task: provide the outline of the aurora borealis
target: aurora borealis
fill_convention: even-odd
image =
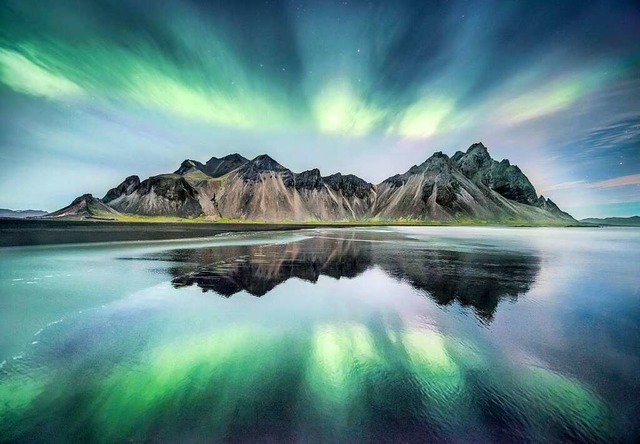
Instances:
[[[451,154],[481,139],[494,155],[520,165],[539,191],[576,217],[628,215],[640,212],[640,8],[631,1],[498,2],[494,1],[184,1],[60,0],[46,3],[24,0],[3,0],[0,9],[0,207],[55,210],[86,191],[99,196],[130,173],[145,176],[175,170],[185,157],[202,160],[237,151],[248,158],[266,152],[296,172],[318,166],[325,175],[341,170],[374,182],[421,162],[438,149]]]

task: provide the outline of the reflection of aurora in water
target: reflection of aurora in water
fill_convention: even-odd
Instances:
[[[523,248],[498,253],[482,246],[465,252],[457,247],[423,250],[414,243],[382,242],[385,235],[361,234],[347,240],[319,238],[279,244],[179,250],[140,256],[139,260],[165,267],[172,279],[95,310],[69,317],[43,330],[28,350],[0,367],[0,441],[97,442],[147,441],[174,442],[349,442],[372,441],[535,442],[628,440],[621,428],[620,415],[602,395],[601,388],[558,368],[562,366],[491,330],[501,325],[500,313],[524,305],[533,297],[529,293],[514,304],[497,304],[500,300],[530,292],[545,271],[542,259]],[[213,297],[200,289],[233,288],[231,299]],[[440,297],[448,294],[455,303],[442,311]],[[470,306],[483,322],[478,322],[465,305]],[[381,242],[361,242],[364,235]]]
[[[354,440],[387,438],[414,440],[427,437],[469,437],[479,432],[468,428],[488,414],[503,438],[545,437],[606,438],[610,428],[607,410],[599,399],[579,383],[538,367],[511,368],[504,362],[490,374],[483,370],[489,363],[474,346],[443,335],[432,329],[381,330],[358,324],[321,324],[303,334],[244,325],[177,340],[143,350],[124,362],[99,363],[109,345],[73,357],[71,366],[59,361],[57,371],[31,370],[12,364],[3,374],[0,413],[4,437],[26,441],[46,433],[55,440],[72,432],[77,439],[104,441],[192,438],[197,440],[233,438],[241,440]]]

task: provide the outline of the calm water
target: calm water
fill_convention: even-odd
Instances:
[[[208,241],[13,248],[0,250],[0,442],[120,442],[124,441],[197,442],[356,442],[360,441],[539,442],[638,442],[640,430],[640,229],[517,229],[438,227],[330,230],[224,236]]]

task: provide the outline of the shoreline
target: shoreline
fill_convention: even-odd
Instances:
[[[72,244],[114,242],[183,240],[207,238],[226,233],[270,231],[289,231],[314,228],[314,225],[294,224],[191,223],[171,222],[130,222],[83,220],[1,219],[0,220],[0,247],[13,247],[64,244]],[[341,228],[345,226],[337,224],[331,227]]]
[[[256,232],[265,231],[290,231],[314,228],[346,228],[407,226],[502,227],[539,228],[544,227],[597,228],[597,225],[552,225],[469,223],[454,223],[406,222],[396,223],[379,221],[363,222],[333,222],[277,223],[251,222],[173,221],[156,220],[120,221],[90,220],[30,219],[7,219],[0,219],[0,247],[10,247],[110,242],[181,240],[207,238],[226,233]]]

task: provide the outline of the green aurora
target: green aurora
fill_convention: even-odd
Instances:
[[[376,182],[442,148],[451,153],[481,138],[499,154],[527,167],[544,192],[579,217],[615,203],[621,213],[638,206],[638,169],[638,113],[632,104],[640,92],[636,78],[640,53],[634,20],[640,12],[628,2],[563,3],[560,7],[532,2],[480,2],[471,6],[460,2],[238,2],[170,1],[161,3],[106,0],[81,3],[59,0],[44,8],[32,1],[4,0],[0,10],[0,113],[4,120],[0,146],[2,159],[13,167],[3,171],[1,205],[18,206],[12,182],[26,174],[47,178],[54,184],[46,196],[36,198],[31,186],[23,187],[22,205],[57,208],[88,187],[107,187],[130,173],[170,171],[184,158],[205,158],[237,151],[249,156],[267,152],[298,171],[318,165],[328,173],[342,168],[345,154],[354,160],[351,172]],[[65,184],[48,169],[38,169],[36,158],[75,173],[77,184]],[[602,181],[622,179],[619,185],[598,186]]]

